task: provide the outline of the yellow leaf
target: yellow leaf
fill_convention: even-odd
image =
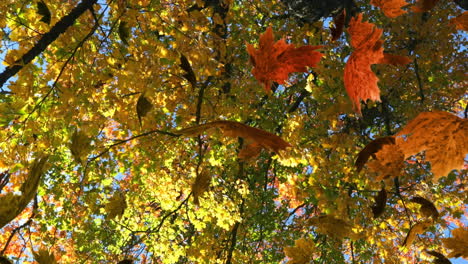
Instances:
[[[443,243],[446,248],[452,250],[452,251],[448,256],[449,258],[453,258],[464,257],[462,258],[468,259],[468,228],[466,227],[459,227],[459,228],[452,230],[452,237],[450,238],[443,238],[442,241]]]

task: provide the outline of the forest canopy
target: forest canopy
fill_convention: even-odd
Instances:
[[[468,117],[467,62],[468,1],[461,0],[327,0],[244,0],[65,0],[4,0],[0,2],[0,240],[0,263],[289,263],[451,263],[456,257],[468,259],[467,192]]]

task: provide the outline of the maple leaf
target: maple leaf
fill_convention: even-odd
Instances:
[[[438,252],[434,251],[426,251],[426,253],[427,253],[435,257],[437,257],[436,258],[433,263],[438,264],[451,264],[450,260],[448,259],[442,254]]]
[[[384,53],[384,57],[379,60],[378,64],[384,64],[399,65],[405,65],[411,62],[411,60],[406,56],[396,55],[388,54]]]
[[[344,238],[349,237],[347,238],[355,239],[360,236],[352,230],[352,225],[343,220],[330,215],[325,215],[323,216],[316,217],[309,220],[309,224],[316,226],[319,233],[325,234],[335,238]]]
[[[409,62],[409,59],[404,61],[401,57],[385,56],[383,52],[383,42],[380,38],[382,34],[382,29],[376,28],[374,24],[367,22],[362,22],[362,14],[358,14],[358,16],[351,19],[348,30],[351,38],[351,45],[355,50],[348,59],[344,69],[344,82],[347,93],[353,103],[353,106],[356,112],[361,113],[360,101],[369,99],[375,101],[380,101],[380,91],[377,85],[378,79],[371,69],[371,64],[388,63],[396,63],[400,64],[405,62]]]
[[[334,41],[338,39],[341,35],[343,32],[343,31],[345,24],[346,13],[344,9],[339,15],[333,17],[334,26],[329,29],[331,29],[332,41]]]
[[[370,162],[366,163],[369,170],[375,172],[378,176],[374,179],[377,181],[384,180],[390,178],[394,178],[399,176],[402,174],[404,163],[404,155],[396,144],[388,144],[383,146],[381,150],[380,150],[375,154],[376,158]]]
[[[107,212],[106,218],[108,219],[112,219],[117,217],[121,217],[124,213],[125,209],[127,208],[127,204],[125,194],[117,190],[109,200],[105,207],[105,211]]]
[[[194,199],[194,204],[199,205],[199,198],[203,193],[207,191],[209,187],[211,182],[211,178],[212,178],[210,174],[204,171],[198,173],[196,177],[195,181],[192,185],[192,191]]]
[[[407,248],[411,245],[418,234],[422,234],[431,224],[432,226],[432,220],[426,219],[428,220],[426,220],[419,222],[412,226],[407,235],[402,245],[402,247],[406,247]]]
[[[13,264],[13,262],[12,262],[7,258],[4,256],[0,256],[0,264]]]
[[[54,264],[58,263],[56,262],[54,254],[46,249],[41,248],[38,252],[33,252],[34,258],[38,263],[39,264]]]
[[[381,214],[382,215],[385,210],[387,198],[387,193],[384,187],[380,190],[378,194],[374,199],[376,204],[371,207],[374,217],[374,218],[378,218]]]
[[[420,211],[423,216],[428,217],[438,218],[439,216],[439,214],[435,206],[432,202],[428,200],[423,198],[424,197],[414,196],[410,201],[421,205]]]
[[[368,144],[359,152],[358,157],[355,162],[355,166],[357,169],[358,174],[362,169],[365,164],[371,156],[375,159],[376,157],[374,154],[380,150],[384,145],[389,144],[395,144],[395,138],[392,136],[387,136],[389,137],[384,137],[378,138],[372,141]]]
[[[454,24],[456,29],[461,30],[468,31],[468,11],[465,11],[460,15],[450,20],[450,24]]]
[[[20,186],[21,195],[17,195],[12,193],[8,193],[4,196],[0,196],[0,229],[7,224],[17,216],[24,210],[36,193],[37,188],[39,184],[48,156],[43,156],[43,157],[36,159],[31,166],[29,171],[28,176],[24,183]]]
[[[222,130],[223,134],[230,137],[240,137],[257,144],[266,149],[271,150],[280,155],[280,151],[292,146],[278,136],[266,131],[243,124],[238,122],[228,121],[216,121],[212,122],[184,129],[175,132],[173,133],[188,136],[192,136],[201,134],[201,133],[214,128],[218,128]]]
[[[285,247],[284,250],[285,255],[289,258],[291,259],[289,260],[288,260],[287,264],[302,264],[309,263],[312,259],[313,254],[312,256],[313,251],[315,248],[315,243],[313,240],[306,238],[301,238],[296,240],[294,246],[292,247]]]
[[[375,6],[380,8],[386,16],[390,18],[394,18],[406,13],[406,11],[401,9],[403,7],[409,4],[404,0],[371,0],[371,4]]]
[[[263,84],[266,91],[270,91],[271,82],[274,81],[280,84],[284,84],[285,80],[288,79],[288,75],[293,72],[307,72],[306,66],[315,67],[323,55],[323,54],[314,50],[321,48],[323,46],[312,46],[308,45],[295,48],[293,44],[288,44],[282,39],[276,42],[274,40],[273,32],[271,27],[268,27],[265,33],[260,36],[259,49],[255,49],[253,45],[247,43],[247,52],[249,53],[251,61],[254,66],[252,73],[259,82]]]
[[[179,65],[186,73],[182,76],[187,79],[192,86],[192,88],[196,86],[196,82],[197,82],[195,73],[194,72],[188,60],[185,56],[186,55],[181,54],[180,59],[180,65]]]
[[[82,131],[75,130],[73,134],[71,139],[71,143],[69,147],[72,154],[74,158],[77,163],[82,164],[84,161],[86,156],[90,150],[90,145],[91,139]]]
[[[245,160],[256,157],[260,154],[262,147],[261,145],[255,142],[252,143],[247,145],[243,147],[240,151],[238,155],[239,159],[244,160]]]
[[[468,153],[468,120],[460,118],[450,113],[438,111],[433,112],[424,112],[420,114],[412,120],[397,134],[396,143],[404,154],[406,158],[425,150],[425,159],[431,163],[431,169],[434,175],[434,180],[438,180],[439,178],[447,175],[451,170],[463,168],[465,155]]]
[[[128,27],[127,22],[123,21],[121,21],[119,22],[118,33],[119,37],[124,44],[128,46],[129,45],[128,40],[130,36],[131,29]]]
[[[151,110],[153,106],[149,100],[143,94],[138,98],[136,108],[137,114],[139,121],[141,127],[142,124],[142,117],[146,116],[147,113]]]
[[[413,6],[412,9],[415,12],[425,12],[430,10],[440,1],[438,0],[419,0],[416,2],[416,6]]]
[[[452,230],[452,237],[450,238],[443,238],[441,239],[443,243],[446,248],[452,250],[452,251],[448,256],[448,258],[455,258],[462,257],[466,259],[468,259],[468,228],[466,227],[459,227],[459,228]]]

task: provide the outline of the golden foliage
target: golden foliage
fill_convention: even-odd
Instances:
[[[431,162],[431,169],[434,175],[434,180],[438,180],[439,178],[447,175],[451,170],[463,168],[465,155],[468,153],[468,121],[460,118],[450,113],[437,111],[435,112],[424,112],[420,114],[412,120],[397,134],[396,143],[404,154],[405,158],[425,150],[425,157],[427,161]]]
[[[371,4],[380,8],[386,16],[390,18],[394,18],[406,13],[406,11],[401,9],[403,7],[409,4],[404,0],[371,0]]]
[[[452,230],[452,237],[450,238],[442,238],[443,243],[446,248],[452,250],[452,252],[447,256],[450,258],[454,257],[455,258],[462,257],[466,259],[468,259],[468,228],[466,227],[459,227],[459,228]]]
[[[192,185],[192,192],[194,199],[194,203],[199,206],[199,197],[203,195],[203,193],[207,191],[210,185],[211,181],[211,174],[205,171],[202,171],[198,173],[194,182]]]
[[[8,193],[4,196],[0,196],[0,228],[6,225],[23,211],[35,195],[48,157],[44,155],[43,157],[36,159],[31,166],[28,176],[24,183],[20,186],[21,195],[16,195],[12,193]]]
[[[191,136],[198,135],[208,130],[215,128],[221,129],[224,136],[233,137],[241,137],[245,139],[248,143],[252,142],[257,144],[266,149],[271,150],[280,155],[280,151],[292,146],[278,136],[266,131],[256,128],[248,126],[244,124],[238,122],[228,121],[216,121],[212,122],[184,129],[175,132],[173,133],[187,136]],[[254,145],[248,148],[253,148],[253,150],[250,149],[243,152],[241,151],[242,155],[252,155],[250,154],[246,154],[254,150],[259,147]]]
[[[289,258],[288,262],[286,263],[291,264],[305,264],[309,263],[312,259],[314,250],[315,250],[315,243],[311,239],[305,238],[301,238],[295,241],[295,245],[292,247],[285,247],[284,250],[285,255]]]
[[[54,254],[46,249],[41,248],[38,252],[33,252],[34,258],[38,263],[39,264],[54,264],[58,263],[56,262]]]
[[[407,248],[411,245],[418,234],[420,234],[424,233],[427,228],[432,225],[432,220],[428,219],[425,220],[420,222],[419,222],[412,226],[407,235],[402,245],[402,246]]]
[[[118,191],[117,190],[109,200],[105,207],[105,211],[107,212],[106,218],[109,219],[113,219],[117,217],[119,218],[124,214],[126,207],[127,209],[127,204],[126,200],[125,193]]]

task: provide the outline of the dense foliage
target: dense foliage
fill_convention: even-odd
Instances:
[[[281,263],[448,263],[446,257],[468,257],[466,194],[467,175],[463,160],[468,151],[467,96],[466,92],[467,40],[463,1],[396,1],[234,0],[68,0],[0,0],[0,55],[4,64],[0,69],[0,256],[0,262],[38,263]]]

